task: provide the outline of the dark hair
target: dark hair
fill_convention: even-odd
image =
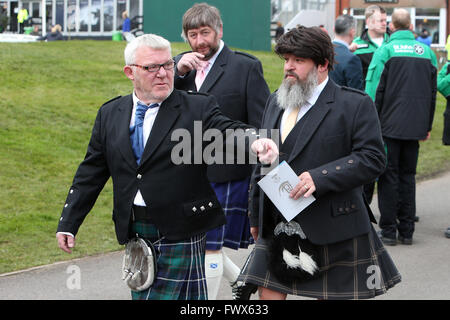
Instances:
[[[292,29],[279,38],[275,47],[275,52],[281,57],[285,54],[292,54],[300,58],[312,59],[316,66],[321,65],[325,65],[328,60],[328,69],[329,71],[333,69],[334,59],[334,48],[329,35],[318,27],[309,27],[299,26],[296,28]]]

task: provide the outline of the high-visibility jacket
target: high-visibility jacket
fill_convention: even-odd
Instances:
[[[408,30],[399,30],[392,34],[388,42],[375,51],[367,74],[365,91],[374,101],[379,115],[383,136],[394,139],[409,140],[423,140],[431,130],[435,108],[437,87],[437,59],[430,47],[415,40],[412,32]]]
[[[21,9],[18,14],[17,18],[19,23],[23,23],[24,21],[28,19],[28,13],[27,9]]]

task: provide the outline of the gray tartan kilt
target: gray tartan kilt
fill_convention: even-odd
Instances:
[[[280,283],[267,268],[267,259],[268,241],[260,237],[249,257],[248,265],[242,270],[238,280],[264,287],[283,293],[320,299],[368,299],[386,293],[388,289],[401,281],[401,276],[372,226],[370,233],[352,239],[319,247],[320,256],[318,259],[321,266],[319,277],[303,282],[294,281],[290,286]]]

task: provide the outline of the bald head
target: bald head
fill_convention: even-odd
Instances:
[[[394,31],[399,30],[409,30],[411,26],[411,18],[409,13],[406,9],[400,8],[398,8],[393,11],[391,18],[391,27]]]

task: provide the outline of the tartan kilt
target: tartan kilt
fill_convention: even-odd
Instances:
[[[153,224],[137,221],[132,223],[132,235],[137,233],[140,237],[148,239],[154,244],[157,266],[157,274],[153,283],[148,289],[141,292],[131,291],[132,300],[207,300],[207,290],[204,266],[205,240],[205,235],[204,233],[182,241],[170,241],[161,236],[158,229]]]
[[[225,213],[227,222],[225,225],[218,227],[207,232],[206,239],[206,250],[220,250],[225,247],[237,250],[240,248],[248,248],[249,245],[255,243],[250,233],[250,227],[248,215],[248,201],[249,177],[242,180],[220,183],[211,183],[219,202]]]
[[[291,285],[287,286],[276,279],[267,268],[267,257],[268,241],[260,237],[248,259],[249,263],[243,268],[238,280],[264,287],[283,293],[320,299],[368,299],[385,293],[393,286],[401,281],[401,277],[391,258],[381,242],[372,225],[370,233],[358,237],[329,245],[319,246],[320,257],[317,258],[320,266],[320,275],[316,278],[302,282],[294,281]]]

